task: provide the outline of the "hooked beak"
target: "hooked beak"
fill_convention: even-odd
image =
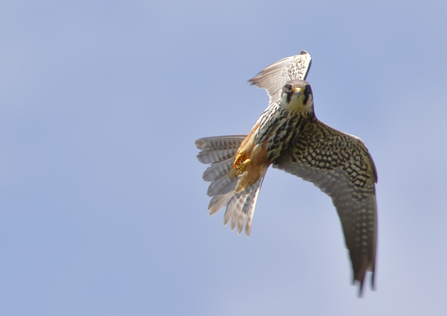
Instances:
[[[294,93],[297,95],[303,94],[303,92],[301,88],[295,88]]]

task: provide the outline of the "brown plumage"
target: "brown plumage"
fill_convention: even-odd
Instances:
[[[266,89],[270,96],[270,104],[258,120],[248,135],[203,138],[196,141],[196,147],[202,151],[197,155],[200,162],[212,164],[203,175],[204,180],[212,182],[208,190],[208,195],[213,197],[209,206],[211,216],[223,207],[227,206],[224,218],[224,226],[231,220],[230,229],[237,228],[239,234],[245,225],[246,236],[250,234],[253,215],[257,197],[266,171],[270,165],[311,182],[331,197],[340,218],[353,269],[353,281],[360,283],[361,294],[366,271],[372,271],[372,284],[374,288],[374,279],[377,233],[377,213],[375,191],[377,173],[372,159],[365,145],[359,138],[336,130],[319,121],[315,116],[312,91],[309,84],[304,80],[310,66],[310,57],[304,50],[300,55],[289,57],[267,67],[256,77],[250,80],[254,84]]]

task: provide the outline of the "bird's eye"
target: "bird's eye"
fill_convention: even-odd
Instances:
[[[292,85],[288,84],[286,85],[285,86],[286,90],[290,90],[288,91],[292,90]]]

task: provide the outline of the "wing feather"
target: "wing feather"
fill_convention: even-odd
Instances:
[[[266,90],[269,95],[269,104],[275,102],[279,99],[282,88],[288,81],[298,79],[305,80],[311,65],[311,56],[305,51],[303,51],[298,55],[287,57],[276,62],[266,67],[255,77],[248,81],[257,86]]]
[[[341,220],[347,248],[348,248],[353,269],[353,282],[359,282],[361,295],[365,275],[368,270],[372,272],[372,285],[374,289],[374,277],[377,237],[377,211],[375,191],[375,184],[377,180],[377,175],[374,163],[365,145],[359,138],[336,130],[318,121],[315,121],[306,125],[293,141],[291,145],[278,160],[274,162],[273,167],[283,170],[311,182],[325,193],[330,196]]]

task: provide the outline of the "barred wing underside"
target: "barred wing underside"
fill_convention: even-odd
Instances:
[[[305,80],[311,65],[311,56],[304,49],[299,55],[291,56],[280,60],[266,67],[255,77],[248,81],[253,84],[266,90],[269,95],[269,104],[276,102],[279,98],[283,87],[288,81],[298,79]]]
[[[374,164],[365,145],[359,138],[338,131],[318,121],[307,124],[294,140],[292,146],[274,163],[273,167],[283,170],[311,182],[331,198],[340,218],[354,273],[352,282],[359,281],[361,295],[365,275],[368,270],[372,272],[372,285],[374,289],[374,279],[377,233],[377,211],[375,191],[375,184],[377,177]]]

